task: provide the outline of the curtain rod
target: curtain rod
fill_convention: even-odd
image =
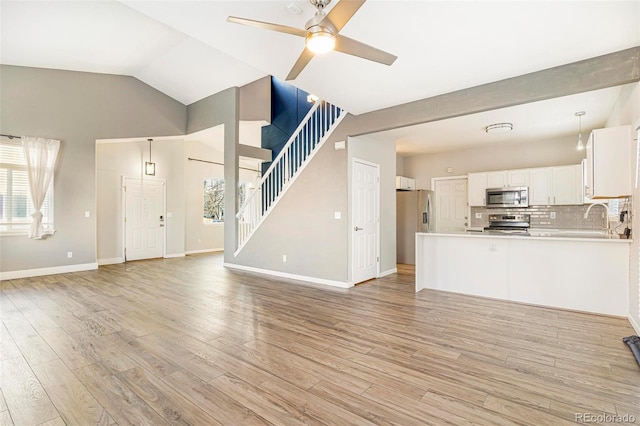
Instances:
[[[9,138],[10,139],[19,139],[22,137],[18,136],[5,134],[0,134],[0,136]]]
[[[189,157],[188,160],[192,161],[196,161],[201,162],[213,164],[220,165],[224,166],[224,163],[215,162],[211,161],[198,159]],[[239,167],[239,169],[241,169],[259,173],[262,173],[258,170],[242,167]]]

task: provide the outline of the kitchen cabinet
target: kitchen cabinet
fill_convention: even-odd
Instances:
[[[486,202],[485,197],[486,197],[487,179],[487,172],[480,173],[468,173],[468,202],[469,206],[485,206]]]
[[[529,178],[530,182],[529,191],[529,205],[548,205],[552,203],[551,195],[552,187],[552,167],[546,167],[542,168],[529,169]]]
[[[583,187],[582,170],[582,164],[578,165],[573,165],[557,167],[552,167],[552,204],[563,205],[579,205],[583,204],[582,187]]]
[[[410,178],[401,176],[396,176],[396,189],[401,190],[415,190],[416,188],[415,179]]]
[[[508,186],[508,175],[507,171],[494,171],[492,172],[487,172],[487,188],[499,188]]]
[[[519,169],[517,170],[509,170],[507,173],[507,178],[508,186],[512,187],[516,187],[529,186],[530,180],[530,173],[529,169]]]
[[[586,147],[587,154],[586,169],[585,196],[592,198],[617,198],[631,195],[631,146],[632,142],[631,135],[631,126],[620,126],[593,130],[590,135]]]

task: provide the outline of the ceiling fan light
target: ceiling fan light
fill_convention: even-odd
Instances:
[[[335,46],[336,39],[334,35],[328,31],[319,31],[310,33],[306,37],[306,47],[315,54],[319,54],[326,53],[333,50]]]

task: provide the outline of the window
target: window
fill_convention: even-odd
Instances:
[[[27,233],[32,220],[31,215],[35,210],[31,198],[28,179],[26,163],[22,146],[19,141],[1,141],[0,146],[0,233]],[[43,217],[42,222],[45,230],[53,230],[54,223],[53,218],[53,178],[41,210]]]
[[[224,179],[216,178],[209,178],[204,179],[203,204],[203,223],[205,224],[224,223]],[[240,183],[238,195],[239,196],[238,203],[239,207],[243,205],[247,198],[252,185],[249,183]]]
[[[203,194],[204,196],[203,223],[208,224],[224,222],[224,179],[209,178],[204,180],[204,190]]]

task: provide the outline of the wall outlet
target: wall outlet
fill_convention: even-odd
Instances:
[[[556,213],[554,212],[550,212],[550,219],[556,219]]]
[[[85,211],[84,213],[84,217],[87,218],[91,217],[90,216],[90,212],[89,211]]]
[[[341,219],[341,212],[338,211],[334,213],[334,218],[337,219]]]
[[[287,262],[287,256],[288,255],[284,254],[282,256],[282,262],[285,263]]]
[[[491,244],[489,248],[490,253],[491,252],[495,252],[497,251],[497,247],[496,244]]]
[[[73,254],[72,252],[67,252],[67,258],[72,258]]]
[[[476,212],[475,215],[475,219],[482,219],[482,213],[478,212]]]

